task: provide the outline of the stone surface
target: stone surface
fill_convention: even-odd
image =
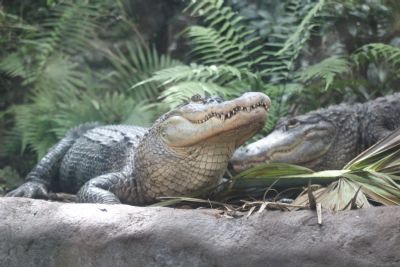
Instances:
[[[69,204],[19,198],[0,198],[0,266],[7,266],[153,266],[400,266],[400,207],[373,208],[332,214],[328,212],[323,212],[323,225],[319,227],[314,211],[302,211],[287,213],[276,211],[265,211],[260,214],[256,213],[247,218],[226,218],[211,210],[181,210],[169,208],[147,208],[122,205],[88,204]]]

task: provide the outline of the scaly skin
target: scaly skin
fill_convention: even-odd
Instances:
[[[84,202],[141,204],[155,202],[157,197],[186,195],[203,188],[215,184],[225,171],[229,160],[235,149],[262,128],[265,122],[270,101],[266,95],[259,93],[248,93],[234,100],[223,102],[220,98],[214,97],[206,98],[194,97],[190,103],[182,105],[160,117],[150,129],[132,126],[122,125],[101,126],[85,125],[72,130],[57,144],[48,153],[27,176],[26,183],[7,195],[14,196],[38,198],[47,198],[49,190],[77,193],[79,201]]]
[[[290,163],[304,166],[316,170],[340,169],[354,157],[387,135],[400,126],[400,92],[392,95],[361,104],[342,104],[310,112],[304,115],[291,118],[283,118],[277,124],[275,129],[272,133],[256,142],[237,150],[234,154],[231,163],[235,171],[242,171],[260,163],[273,162],[279,162]]]

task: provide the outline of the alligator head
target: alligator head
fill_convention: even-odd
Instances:
[[[157,195],[173,195],[191,192],[216,183],[226,169],[228,162],[236,148],[262,128],[265,123],[270,103],[270,99],[262,93],[247,93],[238,98],[230,101],[224,101],[218,97],[203,98],[198,96],[193,97],[190,103],[179,106],[158,119],[143,138],[138,148],[138,152],[135,158],[136,169],[140,172],[139,176],[145,176],[142,182],[146,192],[153,192],[144,197],[149,201]]]
[[[237,150],[234,154],[231,163],[235,171],[242,171],[260,163],[277,162],[288,163],[300,165],[317,170],[323,168],[321,164],[325,161],[332,149],[333,144],[337,134],[337,128],[333,122],[317,113],[311,113],[291,118],[283,118],[277,124],[273,132],[256,142]]]
[[[231,101],[224,101],[218,97],[214,97],[202,98],[198,95],[194,96],[189,104],[182,105],[168,113],[157,122],[155,126],[160,134],[163,141],[170,147],[186,147],[195,145],[210,140],[217,139],[223,142],[225,137],[229,136],[229,143],[234,143],[236,147],[241,144],[263,127],[266,119],[266,112],[270,106],[270,101],[268,97],[260,93],[247,93],[242,96]]]

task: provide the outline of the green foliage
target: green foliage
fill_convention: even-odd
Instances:
[[[30,96],[27,103],[11,107],[7,113],[14,115],[14,128],[10,130],[3,146],[11,152],[17,148],[22,152],[28,147],[32,148],[37,154],[38,158],[42,157],[51,146],[64,135],[68,129],[84,122],[94,121],[105,124],[118,123],[123,123],[149,126],[162,107],[150,103],[156,100],[161,91],[159,84],[149,84],[138,90],[129,90],[131,84],[150,77],[151,73],[160,69],[176,65],[180,63],[167,56],[159,54],[155,49],[136,41],[126,42],[114,48],[100,45],[104,61],[108,63],[107,68],[97,71],[92,67],[87,53],[96,47],[94,41],[101,43],[99,32],[101,25],[101,20],[108,7],[103,1],[95,1],[89,4],[83,2],[54,5],[49,14],[38,26],[35,32],[22,35],[18,49],[3,59],[0,63],[0,70],[9,77],[21,79],[22,84],[31,88]]]
[[[172,108],[183,102],[187,102],[191,97],[199,92],[201,92],[207,95],[212,95],[216,93],[214,92],[219,92],[219,96],[220,95],[226,98],[229,98],[233,96],[239,94],[235,88],[230,88],[226,86],[222,87],[212,82],[190,81],[186,82],[181,82],[171,86],[160,95],[164,102],[171,108]]]
[[[119,85],[114,89],[120,92],[127,92],[132,85],[140,82],[149,79],[153,73],[162,69],[182,64],[179,61],[171,59],[168,55],[160,55],[157,51],[155,47],[143,46],[137,40],[132,42],[125,42],[121,48],[121,46],[114,49],[114,51],[108,49],[104,51],[113,68],[115,68],[108,73],[106,80],[110,86]],[[142,85],[129,92],[133,98],[140,101],[156,100],[158,96],[162,91],[162,86],[156,82],[149,82]]]
[[[329,91],[337,92],[339,94],[339,100],[344,99],[352,101],[363,101],[368,100],[377,96],[389,94],[398,90],[397,85],[399,81],[400,65],[400,48],[381,43],[375,43],[362,46],[349,56],[331,56],[315,64],[301,69],[296,72],[296,79],[304,85],[306,85],[304,91],[298,95],[299,102],[312,104],[314,99],[320,99]],[[353,98],[358,95],[362,98]],[[320,106],[314,106],[310,108],[317,108]],[[335,100],[332,96],[329,100]],[[361,74],[366,72],[366,76]],[[337,103],[337,100],[332,102]]]
[[[372,43],[363,46],[358,49],[351,57],[352,61],[358,66],[368,63],[384,63],[389,64],[393,71],[393,75],[399,75],[400,65],[400,48],[390,45],[382,43]]]
[[[253,58],[260,49],[264,47],[256,42],[260,39],[251,35],[253,31],[244,24],[241,17],[237,15],[230,7],[223,5],[223,1],[217,0],[205,0],[201,1],[194,1],[188,6],[187,10],[191,10],[191,16],[204,16],[204,21],[209,27],[195,26],[188,27],[187,35],[193,43],[194,47],[192,51],[200,63],[208,65],[229,65],[234,67],[251,69],[253,65],[258,62]]]
[[[194,46],[192,50],[192,54],[200,64],[183,65],[157,72],[152,78],[138,85],[144,84],[149,81],[160,81],[164,85],[177,85],[181,82],[201,82],[203,85],[195,87],[201,90],[206,84],[211,82],[214,86],[209,86],[206,91],[215,94],[220,93],[214,89],[220,90],[223,86],[231,85],[236,81],[240,82],[244,80],[254,80],[256,76],[251,67],[254,62],[251,59],[252,55],[263,46],[253,47],[256,40],[250,36],[250,32],[245,27],[240,18],[228,7],[223,5],[223,1],[206,0],[204,1],[193,1],[186,10],[190,10],[192,15],[203,16],[207,27],[199,26],[191,26],[186,30],[186,34],[191,40]],[[182,96],[179,96],[175,86],[175,94],[180,99],[188,96],[184,92]],[[171,93],[167,92],[164,94],[168,95]],[[196,93],[202,93],[202,91]]]
[[[325,4],[325,0],[320,0],[312,7],[309,5],[305,7],[310,9],[308,11],[294,31],[286,35],[281,36],[281,38],[275,38],[274,43],[269,45],[279,48],[278,52],[271,53],[266,51],[266,55],[269,55],[273,58],[264,63],[268,66],[262,72],[264,75],[271,76],[276,82],[281,81],[287,81],[292,73],[295,62],[306,43],[309,40],[311,32],[314,28],[318,26],[316,19],[321,14]],[[294,17],[298,16],[299,10],[302,5],[300,1],[292,1],[294,2],[289,2],[288,9],[291,14]]]
[[[256,74],[252,73],[246,69],[240,69],[233,66],[227,65],[213,65],[209,66],[203,65],[191,64],[190,66],[182,65],[166,69],[161,70],[154,73],[153,77],[148,80],[143,82],[139,85],[147,83],[149,81],[160,81],[164,85],[168,85],[172,83],[176,83],[182,81],[198,81],[203,82],[210,81],[218,83],[223,85],[235,80],[241,81],[242,80],[247,80],[251,81],[252,79],[256,80],[257,78]]]
[[[317,80],[322,80],[325,84],[324,89],[327,90],[329,89],[336,77],[346,74],[351,72],[351,68],[347,59],[342,57],[332,56],[321,61],[313,65],[301,70],[297,72],[297,79],[304,84],[306,84],[309,82]]]
[[[45,86],[52,86],[61,82],[68,87],[74,87],[79,83],[82,78],[76,62],[72,62],[70,57],[74,55],[78,52],[82,52],[90,47],[90,43],[96,36],[96,30],[99,25],[97,21],[102,15],[101,9],[105,7],[98,1],[89,5],[83,2],[75,3],[65,3],[56,5],[52,11],[51,15],[47,18],[38,26],[36,31],[28,33],[24,36],[19,41],[21,47],[15,52],[4,58],[0,64],[0,69],[12,77],[16,76],[23,78],[23,84],[28,85],[36,84],[38,87]]]

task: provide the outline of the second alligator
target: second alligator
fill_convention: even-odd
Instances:
[[[374,144],[400,126],[400,93],[391,95],[361,104],[342,104],[310,112],[306,114],[290,118],[283,118],[278,122],[274,131],[266,137],[236,151],[231,161],[233,168],[237,171],[242,171],[260,163],[269,162],[280,162],[301,165],[316,170],[341,169],[348,162],[364,150]]]

